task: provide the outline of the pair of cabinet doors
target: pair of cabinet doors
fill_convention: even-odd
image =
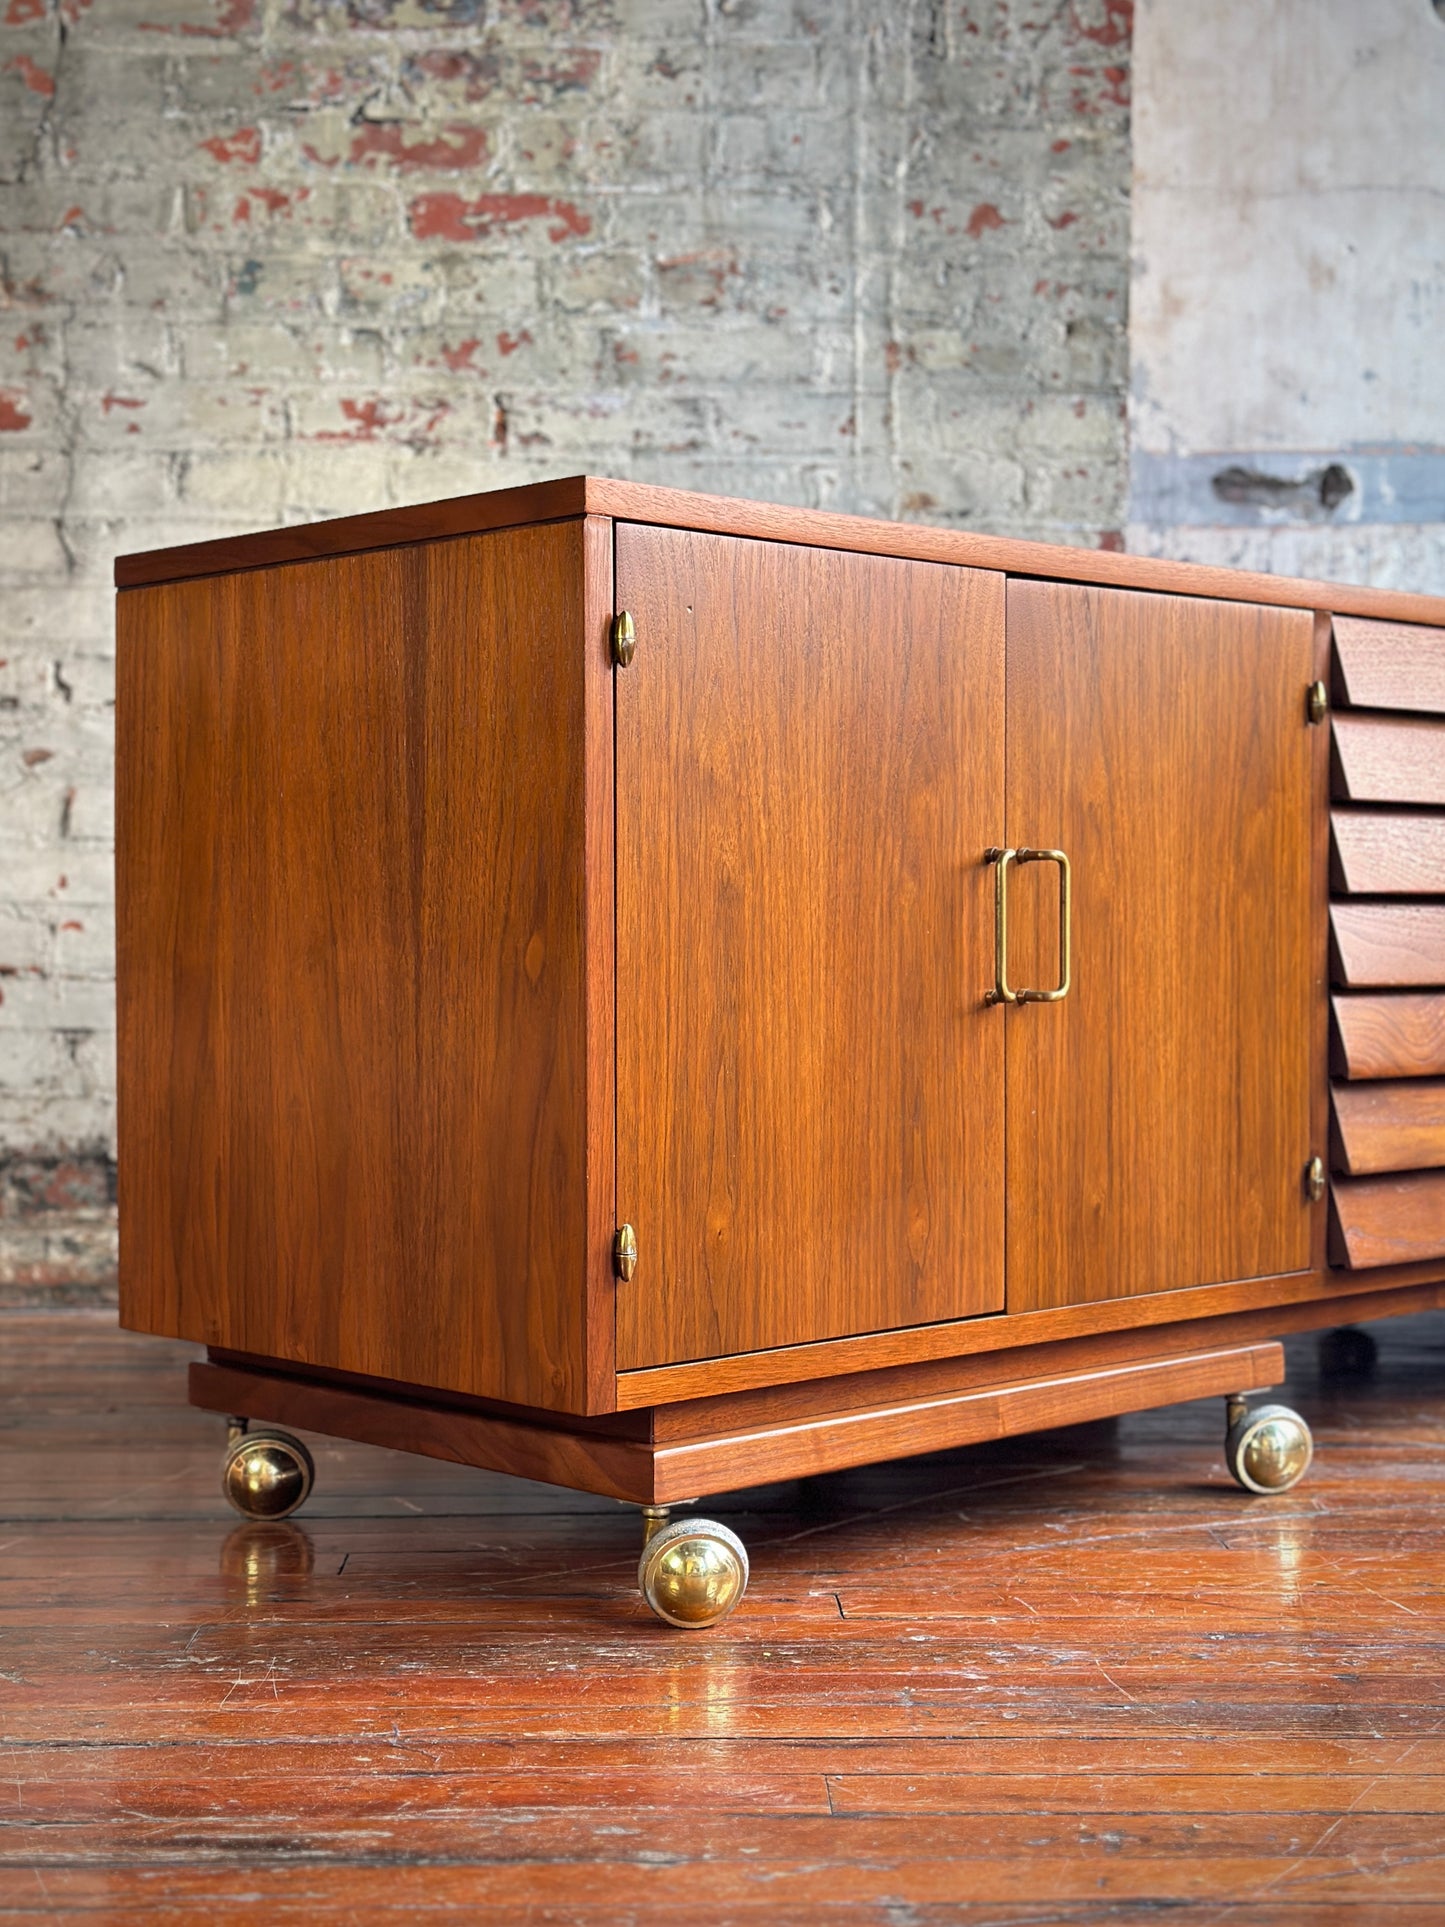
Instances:
[[[1301,611],[1011,578],[953,566],[618,524],[615,551],[617,606],[633,613],[641,644],[615,682],[617,761],[618,1209],[636,1227],[642,1261],[616,1298],[619,1369],[734,1353],[991,1313],[1017,1312],[1303,1270],[1311,1263],[1311,1211],[1305,1191],[1325,957],[1315,849],[1317,742],[1304,699],[1315,672],[1314,617]],[[996,965],[996,871],[986,852],[1020,845],[1065,851],[1072,869],[1072,983],[1062,1000],[1008,1006],[988,1000]],[[1008,969],[1013,985],[1055,987],[1060,969],[1059,867],[1015,865],[1008,880]]]

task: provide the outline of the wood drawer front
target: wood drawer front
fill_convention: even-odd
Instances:
[[[1333,623],[1338,693],[1346,703],[1358,707],[1416,711],[1445,715],[1445,630],[1355,617],[1336,617]]]
[[[1333,719],[1334,770],[1332,787],[1338,801],[1430,804],[1445,803],[1445,723],[1339,712]]]
[[[1445,985],[1445,905],[1336,903],[1331,906],[1334,983],[1354,987],[1421,987]]]
[[[1388,996],[1335,996],[1332,1003],[1335,1025],[1334,1067],[1336,1074],[1355,1080],[1445,1075],[1445,993],[1408,993]]]
[[[1352,895],[1445,895],[1445,815],[1339,810],[1332,812],[1332,885],[1337,892]]]
[[[1445,1079],[1421,1079],[1408,1081],[1336,1085],[1333,1092],[1334,1133],[1332,1140],[1332,1167],[1353,1177],[1445,1166]]]
[[[1425,1261],[1445,1256],[1445,1171],[1435,1170],[1403,1176],[1336,1179],[1332,1186],[1332,1261],[1357,1269]]]
[[[1348,1080],[1332,1087],[1332,1187],[1330,1255],[1333,1262],[1357,1269],[1445,1257],[1445,994],[1426,987],[1445,986],[1445,902],[1445,852],[1445,815],[1418,809],[1336,808],[1331,811],[1332,973],[1337,986],[1413,989],[1413,995],[1334,997],[1334,1069]],[[1445,630],[1347,617],[1334,621],[1335,695],[1345,705],[1332,719],[1332,792],[1337,803],[1428,806],[1445,803],[1445,720],[1445,664]],[[1350,901],[1390,897],[1415,899],[1407,902]]]

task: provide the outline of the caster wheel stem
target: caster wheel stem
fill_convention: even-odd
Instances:
[[[644,1547],[660,1531],[667,1526],[672,1508],[667,1505],[644,1505],[639,1508],[643,1525],[643,1539]]]

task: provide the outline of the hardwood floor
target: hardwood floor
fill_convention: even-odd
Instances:
[[[217,1489],[222,1427],[182,1404],[186,1347],[116,1333],[105,1314],[65,1312],[0,1318],[0,1919],[295,1922],[488,1921],[936,1927],[938,1923],[1242,1922],[1262,1927],[1445,1921],[1445,1313],[1382,1325],[1373,1377],[1329,1379],[1312,1338],[1291,1342],[1288,1396],[1316,1425],[1318,1459],[1306,1483],[1280,1499],[1249,1499],[1226,1481],[1218,1401],[722,1498],[704,1507],[742,1531],[753,1557],[753,1589],[738,1615],[711,1633],[672,1634],[649,1618],[631,1587],[640,1530],[627,1507],[427,1461],[318,1441],[318,1491],[296,1523],[255,1528],[228,1515]]]

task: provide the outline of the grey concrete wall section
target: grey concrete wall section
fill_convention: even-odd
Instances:
[[[0,0],[0,996],[0,1294],[106,1275],[114,1117],[111,865],[111,556],[113,552],[593,468],[652,480],[1071,540],[1117,542],[1124,509],[1130,0],[375,0]]]
[[[1445,592],[1445,138],[1445,23],[1431,0],[1212,0],[1140,0],[1135,33],[1131,430],[1130,549]]]

